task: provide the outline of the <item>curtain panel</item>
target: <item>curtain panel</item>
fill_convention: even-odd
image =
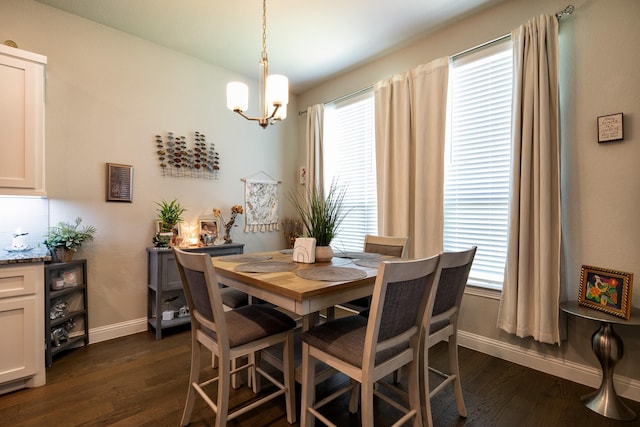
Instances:
[[[448,58],[440,58],[402,74],[377,82],[374,87],[375,105],[375,127],[378,206],[378,228],[381,235],[410,237],[409,257],[424,257],[437,254],[442,251],[443,212],[444,149],[446,118],[446,103],[448,83]]]
[[[307,150],[307,158],[306,163],[307,171],[306,175],[307,179],[306,185],[308,190],[315,187],[320,191],[320,195],[324,195],[323,184],[323,137],[324,115],[324,104],[317,104],[307,108],[306,140]]]
[[[497,325],[507,332],[522,337],[532,336],[537,341],[548,343],[559,343],[560,250],[561,239],[559,133],[558,58],[558,22],[554,16],[540,16],[512,31],[514,62],[513,119],[512,134],[513,148],[507,260]]]

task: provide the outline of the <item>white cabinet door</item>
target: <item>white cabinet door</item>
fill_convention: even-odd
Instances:
[[[9,195],[45,195],[44,176],[44,77],[46,57],[6,46],[0,44],[0,138],[2,149],[0,160],[0,194]]]
[[[36,387],[45,384],[44,349],[44,272],[43,263],[34,263],[30,264],[14,264],[0,267],[0,394],[20,387]]]
[[[34,345],[33,335],[36,330],[36,317],[35,313],[36,307],[35,295],[25,297],[0,299],[0,339],[3,349],[0,355],[0,384],[36,375],[36,359],[37,351]]]

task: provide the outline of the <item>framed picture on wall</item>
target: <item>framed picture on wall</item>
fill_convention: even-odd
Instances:
[[[581,271],[578,304],[608,313],[628,320],[630,316],[632,289],[633,273],[629,273],[583,265]]]
[[[597,117],[598,136],[598,142],[600,143],[618,141],[623,140],[623,113],[618,113]]]
[[[132,193],[133,187],[132,183],[133,175],[133,166],[120,164],[107,163],[106,194],[106,201],[125,202],[132,202]]]

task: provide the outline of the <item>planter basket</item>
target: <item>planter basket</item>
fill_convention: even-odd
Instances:
[[[68,262],[72,261],[75,251],[69,249],[61,248],[57,248],[59,249],[55,249],[55,256],[59,262]]]

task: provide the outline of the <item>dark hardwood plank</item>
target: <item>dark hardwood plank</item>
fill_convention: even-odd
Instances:
[[[47,369],[47,385],[36,389],[27,389],[0,396],[0,426],[178,426],[186,395],[190,356],[190,331],[179,331],[157,341],[150,331],[80,348],[57,357],[52,367]],[[463,387],[468,414],[466,419],[459,417],[450,386],[431,401],[435,426],[559,426],[606,427],[640,425],[636,422],[626,423],[607,419],[585,408],[578,398],[592,390],[587,387],[476,352],[461,347],[460,354]],[[287,426],[283,399],[277,399],[261,409],[249,413],[229,423],[233,426]],[[348,414],[348,400],[346,395],[323,412],[339,426],[360,426],[360,416]],[[198,398],[191,426],[213,426],[213,412]],[[389,425],[397,415],[394,409],[378,399],[376,405],[376,422],[380,425]],[[440,343],[430,351],[430,363],[440,369],[446,369],[446,343]],[[246,387],[233,391],[231,405],[255,398]],[[345,377],[339,376],[318,388],[318,395],[326,393],[332,388],[347,381]],[[640,403],[626,400],[633,410],[640,414]],[[209,360],[203,360],[202,369],[213,374]]]

